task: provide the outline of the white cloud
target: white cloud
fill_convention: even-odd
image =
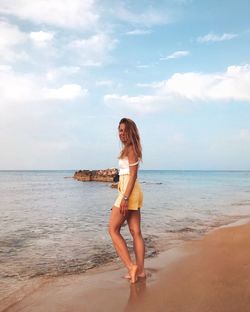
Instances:
[[[44,92],[44,98],[46,99],[65,100],[73,100],[81,96],[85,96],[87,94],[87,90],[85,89],[83,90],[81,86],[77,84],[67,84],[55,89],[49,89],[47,88],[43,90]]]
[[[172,19],[169,12],[164,11],[164,13],[156,10],[151,7],[145,9],[144,11],[140,12],[133,12],[122,6],[119,7],[115,7],[115,9],[114,16],[119,19],[125,22],[136,25],[149,27],[151,26],[165,24],[169,23],[173,20]]]
[[[51,69],[47,71],[46,75],[46,79],[49,81],[55,81],[61,78],[64,78],[75,74],[79,72],[80,68],[81,67],[75,66],[61,66],[63,67],[51,68]]]
[[[18,47],[26,42],[28,38],[27,34],[19,30],[19,28],[15,25],[11,24],[6,21],[0,21],[0,59],[6,61],[14,61],[20,59],[26,59],[28,58],[27,54],[23,51],[17,51],[17,47]]]
[[[47,24],[60,27],[71,28],[79,28],[89,30],[93,29],[96,25],[99,17],[96,12],[95,3],[93,0],[63,0],[65,1],[57,0],[50,1],[48,0],[37,0],[33,1],[27,0],[17,0],[13,1],[9,0],[1,0],[0,13],[17,17],[23,20],[27,20],[31,21],[36,24]]]
[[[109,106],[117,109],[118,110],[125,108],[125,109],[129,109],[133,111],[150,113],[159,110],[159,107],[162,107],[164,103],[164,97],[162,97],[154,95],[142,95],[131,97],[133,96],[123,95],[112,94],[108,94],[104,96],[104,102]]]
[[[134,36],[139,35],[146,35],[152,33],[152,31],[147,29],[136,29],[126,32],[126,35],[130,35]]]
[[[41,90],[39,89],[39,85],[38,78],[31,74],[16,74],[10,67],[8,70],[0,71],[0,84],[1,104],[6,105],[9,103],[31,102],[31,100],[35,100],[40,99],[41,95]]]
[[[202,43],[211,42],[218,42],[222,41],[231,40],[237,37],[239,35],[235,34],[225,33],[221,35],[218,35],[210,33],[209,34],[197,38],[197,41]]]
[[[182,51],[177,51],[171,54],[166,57],[160,58],[160,60],[164,60],[173,59],[184,57],[190,55],[190,52],[189,51],[181,50]]]
[[[158,89],[164,85],[164,83],[162,82],[154,82],[150,83],[137,83],[136,86],[138,87],[145,88],[149,88]]]
[[[73,52],[77,54],[81,61],[81,65],[88,66],[101,66],[105,62],[108,52],[114,49],[117,42],[117,40],[111,38],[107,35],[103,33],[99,33],[86,39],[78,39],[73,41],[69,44],[69,48],[73,50]]]
[[[19,30],[19,28],[15,25],[13,25],[9,23],[6,21],[0,21],[0,45],[1,47],[10,46],[14,46],[20,44],[21,44],[27,40],[27,35]]]
[[[79,97],[83,97],[87,94],[87,90],[76,84],[65,84],[57,88],[49,88],[46,84],[46,80],[42,77],[37,75],[31,74],[20,74],[16,73],[10,68],[3,69],[0,73],[0,85],[1,103],[2,107],[9,105],[7,104],[38,102],[43,102],[51,100],[73,100]]]
[[[54,37],[54,33],[52,32],[48,32],[41,31],[37,32],[31,32],[29,35],[29,36],[36,46],[41,47],[46,47],[49,42],[52,41],[53,37]]]
[[[250,68],[249,64],[244,66],[229,66],[224,73],[205,74],[195,73],[176,73],[169,79],[164,82],[165,86],[160,90],[168,95],[170,94],[174,96],[185,98],[191,100],[198,100],[205,101],[209,100],[216,101],[220,100],[225,101],[230,101],[234,100],[243,101],[250,101]]]
[[[9,71],[13,68],[9,65],[0,65],[0,72],[3,71]]]
[[[134,96],[111,94],[105,95],[104,100],[106,104],[112,107],[127,107],[134,110],[148,112],[159,110],[168,106],[173,106],[185,101],[217,101],[229,102],[232,101],[243,101],[250,102],[250,65],[247,65],[241,66],[229,66],[224,73],[205,74],[192,72],[184,73],[176,73],[169,78],[168,80],[156,82],[149,84],[136,84],[140,87],[151,87],[154,89],[154,93],[150,95],[142,95]]]

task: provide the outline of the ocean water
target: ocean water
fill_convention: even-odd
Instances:
[[[0,300],[6,297],[36,277],[57,276],[67,274],[76,274],[112,261],[118,261],[107,230],[107,226],[111,208],[117,195],[117,190],[110,187],[110,183],[96,182],[81,182],[71,179],[75,171],[0,171]],[[185,240],[196,239],[211,229],[231,222],[236,220],[250,216],[250,171],[179,171],[150,170],[139,172],[139,178],[144,194],[144,205],[141,211],[142,217],[142,230],[146,245],[146,257],[154,256],[159,252],[177,245]],[[131,249],[132,243],[127,227],[123,227],[122,231]]]

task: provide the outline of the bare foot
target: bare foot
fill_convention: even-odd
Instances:
[[[130,275],[131,279],[130,281],[131,283],[135,283],[137,280],[137,274],[138,266],[135,264],[134,263],[131,267],[130,271]]]
[[[146,274],[144,270],[143,272],[137,274],[138,277],[142,278],[146,278]]]
[[[125,276],[124,274],[124,278],[127,279],[131,279],[131,277],[129,273],[128,272]]]
[[[137,274],[137,277],[144,278],[146,278],[146,274],[144,270],[143,272]],[[129,273],[128,272],[125,276],[124,274],[124,278],[127,279],[131,279],[131,277]]]

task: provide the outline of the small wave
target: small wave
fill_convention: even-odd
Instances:
[[[195,232],[196,230],[192,228],[188,227],[183,227],[185,228],[178,229],[168,230],[168,232],[173,233],[178,233],[191,232]]]
[[[30,263],[26,266],[16,263],[16,267],[9,267],[6,271],[1,273],[1,278],[19,278],[19,276],[21,280],[27,280],[31,278],[44,277],[42,276],[56,277],[65,275],[69,275],[83,273],[91,269],[96,268],[101,266],[112,262],[118,259],[117,253],[112,245],[108,244],[109,245],[98,245],[92,246],[92,249],[89,254],[83,257],[77,257],[69,259],[59,258],[56,259],[50,258],[45,259],[37,263]],[[149,235],[144,238],[146,247],[146,258],[153,257],[158,254],[156,247],[157,236],[153,235]],[[133,250],[133,244],[132,240],[127,241],[129,250],[132,254]]]
[[[151,182],[143,181],[140,183],[150,185],[160,185],[164,183],[160,182]]]
[[[158,238],[158,236],[154,235],[149,235],[145,237],[144,236],[144,240],[146,248],[146,255],[145,253],[146,258],[148,257],[152,257],[156,256],[159,252],[156,247],[156,242]]]
[[[249,206],[250,204],[250,200],[245,200],[243,201],[237,202],[230,204],[233,206]]]

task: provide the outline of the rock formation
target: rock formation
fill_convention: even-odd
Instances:
[[[114,179],[115,177],[118,173],[118,169],[114,168],[109,168],[111,169],[99,170],[82,170],[76,171],[73,177],[75,179],[79,181],[91,181],[110,182],[114,182]]]

